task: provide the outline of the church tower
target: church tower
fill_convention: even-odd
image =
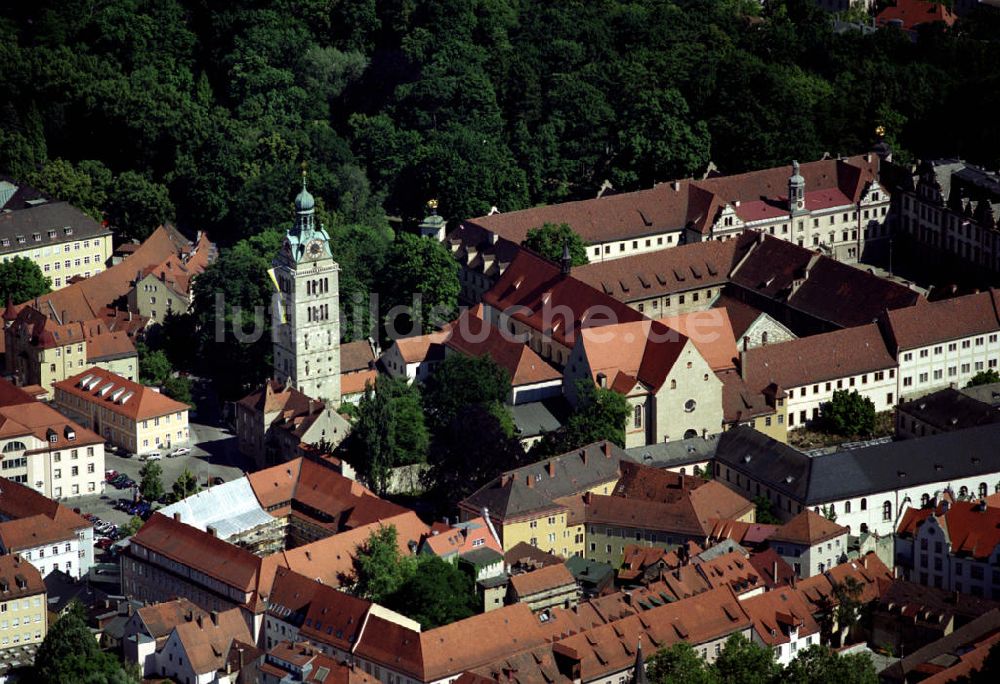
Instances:
[[[805,179],[800,173],[800,167],[798,161],[793,161],[792,168],[792,174],[789,178],[788,183],[788,192],[790,215],[795,216],[805,212]]]
[[[286,234],[281,250],[273,262],[273,273],[279,292],[280,305],[273,336],[273,358],[275,378],[281,382],[287,382],[310,397],[329,401],[334,405],[339,404],[341,396],[340,374],[339,265],[333,261],[328,235],[324,228],[316,223],[313,196],[307,191],[304,171],[302,189],[295,199],[295,224]]]

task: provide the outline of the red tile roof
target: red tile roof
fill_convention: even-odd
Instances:
[[[506,312],[514,319],[568,347],[572,348],[577,334],[581,329],[612,323],[624,323],[644,320],[644,316],[616,299],[601,292],[572,277],[564,277],[558,266],[526,250],[521,250],[494,286],[484,294],[483,302],[500,313]]]
[[[624,302],[632,302],[689,290],[724,285],[729,280],[729,273],[741,254],[745,240],[699,242],[663,250],[603,261],[598,261],[572,269],[573,277]]]
[[[771,591],[745,599],[741,604],[753,622],[753,628],[757,636],[765,646],[773,647],[790,642],[790,631],[797,630],[798,639],[811,635],[818,635],[821,628],[813,617],[811,609],[796,590],[790,587],[782,587]]]
[[[171,255],[178,253],[188,242],[173,226],[160,226],[124,261],[93,276],[74,284],[20,305],[18,309],[29,303],[37,301],[43,314],[52,317],[59,317],[64,323],[70,321],[86,321],[102,317],[107,307],[128,294],[137,273],[150,266],[161,263]]]
[[[95,366],[76,375],[54,384],[54,390],[80,399],[91,405],[101,407],[111,412],[122,416],[131,421],[140,421],[164,416],[174,413],[185,412],[189,409],[188,405],[177,401],[151,388],[125,378],[109,371]]]
[[[445,346],[464,355],[473,357],[488,356],[509,373],[512,386],[516,387],[562,379],[562,374],[546,362],[526,344],[509,339],[511,336],[483,318],[481,304],[464,311],[460,317],[451,325],[444,340]]]
[[[525,600],[532,595],[568,586],[575,586],[575,580],[573,576],[564,564],[553,564],[532,571],[511,576],[510,583],[521,601]]]
[[[480,227],[520,244],[530,230],[546,223],[568,223],[585,241],[593,243],[632,238],[691,227],[706,234],[725,204],[741,201],[736,213],[747,220],[755,220],[787,214],[787,189],[792,167],[783,166],[741,174],[698,180],[683,180],[657,185],[651,189],[468,219],[463,225]],[[860,155],[844,159],[829,159],[801,164],[800,173],[806,178],[806,199],[808,208],[817,209],[857,202],[868,184],[878,176],[879,158],[875,155]]]
[[[859,599],[863,604],[879,598],[881,587],[880,580],[889,580],[890,582],[894,579],[892,571],[872,552],[856,560],[852,560],[833,567],[821,574],[797,582],[796,589],[809,604],[813,612],[827,610],[837,602],[834,593],[835,585],[842,584],[849,576],[861,583],[862,589]]]
[[[750,628],[752,622],[729,587],[722,587],[686,600],[671,603],[648,610],[555,642],[552,647],[556,655],[580,664],[579,677],[582,681],[591,681],[628,669],[635,660],[635,649],[640,640],[651,653],[682,641],[696,645],[724,638],[735,633],[742,633]]]
[[[810,509],[806,509],[778,528],[769,538],[773,541],[780,541],[812,546],[840,536],[845,535],[849,532],[847,528],[837,524]]]
[[[53,542],[76,538],[78,534],[90,527],[90,523],[78,514],[28,487],[5,479],[0,488],[0,516],[5,519],[0,523],[0,542],[8,552],[19,551],[49,544]]]
[[[4,588],[0,600],[6,601],[22,597],[35,595],[46,592],[46,587],[41,574],[31,563],[21,560],[17,554],[0,555],[0,583]]]
[[[888,311],[883,318],[883,326],[892,342],[901,351],[1000,330],[1000,291],[991,289],[988,291],[924,304],[920,306]]]
[[[981,560],[987,560],[1000,543],[1000,508],[985,506],[977,502],[955,501],[944,512],[940,506],[937,510],[931,509],[908,509],[898,527],[898,534],[906,536],[916,535],[917,530],[932,516],[941,528],[947,530],[947,540],[951,553]]]
[[[747,386],[751,391],[760,392],[772,384],[785,389],[878,371],[885,371],[896,368],[896,363],[876,323],[749,349],[743,353],[742,374]]]
[[[251,592],[256,589],[261,571],[261,559],[249,551],[229,543],[210,534],[155,512],[130,541],[134,545],[138,545],[183,565],[187,566],[219,581],[245,592]]]
[[[713,308],[703,311],[691,312],[686,314],[659,319],[665,325],[690,339],[712,370],[716,372],[735,368],[738,354],[733,328],[726,308]]]
[[[897,21],[903,30],[913,30],[920,25],[938,22],[942,22],[949,27],[953,25],[957,19],[956,15],[944,4],[925,0],[896,0],[896,4],[885,8],[876,16],[876,21],[879,26],[886,26]]]
[[[630,393],[637,382],[645,384],[654,392],[658,390],[672,369],[688,341],[684,335],[660,322],[645,320],[587,328],[581,331],[580,339],[594,382],[601,385],[600,375],[604,376],[607,387],[624,394]]]

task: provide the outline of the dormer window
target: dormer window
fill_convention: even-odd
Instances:
[[[26,240],[24,236],[22,235],[18,235],[17,237],[16,235],[17,243],[20,244],[25,244]]]
[[[41,234],[36,232],[37,233],[33,233],[32,237],[35,242],[40,242],[41,240]]]
[[[63,233],[68,236],[73,234],[73,228],[68,226],[63,228]]]
[[[55,230],[50,229],[47,234],[48,238],[52,239],[56,238],[57,234],[57,231]]]

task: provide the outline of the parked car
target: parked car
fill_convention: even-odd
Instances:
[[[118,471],[112,469],[106,471],[105,476],[106,481],[109,482],[113,479],[119,474]]]
[[[192,452],[191,448],[187,447],[181,447],[174,450],[170,455],[172,457],[176,457],[188,455]]]
[[[160,452],[152,452],[143,456],[141,460],[150,461],[154,461],[161,460],[163,457]]]
[[[109,548],[115,543],[115,539],[108,537],[101,537],[95,542],[95,546],[96,546],[103,550],[107,550]]]

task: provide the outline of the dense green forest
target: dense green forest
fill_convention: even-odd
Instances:
[[[772,0],[763,8],[748,0],[274,0],[39,0],[3,3],[0,82],[0,171],[43,184],[111,219],[144,219],[128,230],[141,238],[149,221],[167,218],[190,230],[205,229],[224,244],[287,222],[299,164],[308,161],[312,186],[333,225],[385,226],[385,215],[414,219],[433,196],[449,219],[591,195],[607,179],[622,191],[702,171],[710,159],[725,173],[870,148],[876,125],[885,125],[898,155],[915,157],[957,155],[994,167],[1000,164],[1000,55],[996,15],[971,17],[949,32],[930,30],[915,44],[897,31],[835,35],[828,16],[806,0]]]
[[[254,311],[266,308],[272,294],[265,272],[292,217],[291,204],[303,162],[339,265],[343,339],[387,336],[383,316],[419,291],[425,309],[455,307],[458,269],[444,248],[404,232],[434,197],[449,220],[593,195],[607,180],[622,191],[704,171],[709,161],[729,173],[872,147],[876,125],[884,125],[898,158],[961,155],[992,168],[1000,166],[1000,62],[998,13],[988,8],[947,32],[931,27],[915,43],[898,31],[834,34],[830,16],[804,0],[681,0],[145,0],[0,0],[0,92],[0,171],[33,184],[114,225],[118,237],[142,239],[160,222],[173,221],[190,235],[203,229],[223,247],[218,260],[196,281],[192,311],[169,318],[153,345],[164,349],[174,366],[207,373],[223,397],[237,398],[270,374],[269,320],[255,343],[240,341],[232,328],[254,329]],[[217,293],[224,296],[225,310],[215,311]],[[215,338],[224,315],[225,340]]]

